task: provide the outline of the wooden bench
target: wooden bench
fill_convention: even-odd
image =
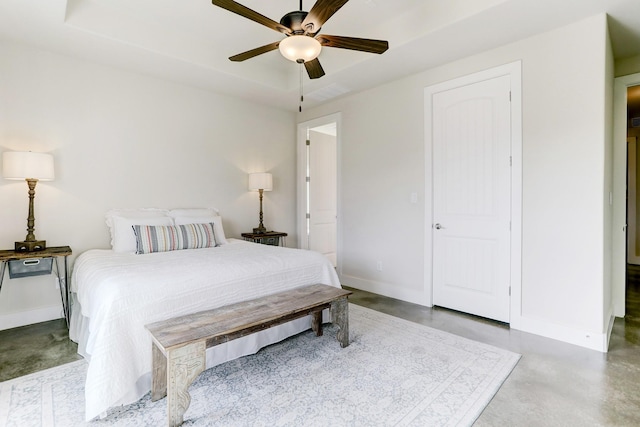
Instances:
[[[155,401],[167,396],[168,422],[169,427],[182,425],[183,417],[190,403],[188,388],[195,378],[205,370],[205,352],[207,348],[226,342],[308,315],[312,315],[312,328],[318,337],[322,334],[322,311],[327,308],[331,309],[332,322],[338,326],[337,338],[342,348],[349,346],[348,307],[347,298],[352,292],[326,285],[317,284],[297,288],[256,299],[146,325],[152,336],[152,384],[151,399]]]

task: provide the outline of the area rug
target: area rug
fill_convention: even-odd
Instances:
[[[309,331],[263,349],[256,354],[228,362],[203,372],[190,387],[191,404],[185,415],[185,426],[456,426],[471,425],[490,401],[517,363],[520,355],[351,304],[350,305],[350,345],[342,350],[336,340],[336,328],[326,325],[322,338]],[[152,403],[149,394],[134,404],[110,410],[106,417],[89,423],[84,422],[84,383],[87,365],[85,361],[78,361],[44,371],[0,383],[0,425],[5,426],[159,426],[166,425],[166,398]]]

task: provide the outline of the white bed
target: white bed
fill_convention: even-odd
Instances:
[[[75,262],[71,284],[74,300],[70,337],[79,344],[79,351],[89,362],[85,391],[86,401],[85,419],[89,420],[104,414],[111,407],[135,402],[150,390],[151,378],[151,341],[144,325],[168,318],[221,306],[309,284],[320,283],[340,287],[339,280],[331,263],[323,256],[314,252],[263,245],[230,239],[227,244],[218,247],[160,252],[141,255],[110,250],[90,250],[80,255]],[[310,319],[304,318],[208,349],[207,368],[244,355],[253,354],[261,348],[310,328]]]

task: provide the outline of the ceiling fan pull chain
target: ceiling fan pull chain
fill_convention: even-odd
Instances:
[[[302,102],[304,101],[303,92],[303,63],[300,63],[299,68],[300,72],[299,73],[300,80],[299,78],[300,85],[299,89],[300,93],[300,97],[299,112],[302,112]]]

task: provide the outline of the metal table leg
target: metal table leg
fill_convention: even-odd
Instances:
[[[55,262],[56,266],[56,274],[58,281],[58,285],[60,292],[60,294],[63,310],[64,315],[68,328],[69,326],[68,300],[66,296],[67,293],[66,288],[66,276],[67,272],[66,269],[66,255],[65,257],[65,264],[64,279],[64,283],[60,271],[58,257],[54,257]]]
[[[1,291],[3,279],[4,279],[4,275],[7,262],[8,261],[1,261],[0,274],[0,291]]]
[[[66,312],[67,320],[67,324],[69,328],[70,322],[70,314],[71,309],[70,300],[70,286],[69,282],[68,261],[68,256],[65,255],[64,260],[65,283],[66,299],[66,306],[67,310]]]

